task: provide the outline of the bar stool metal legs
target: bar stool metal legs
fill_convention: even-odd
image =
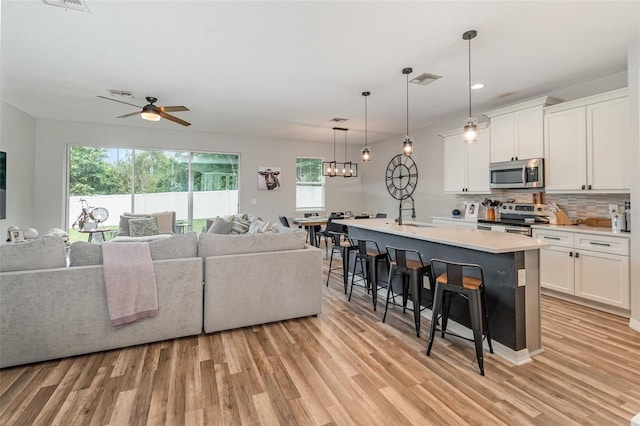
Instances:
[[[451,296],[455,293],[460,294],[468,300],[470,317],[477,360],[481,375],[484,375],[484,364],[482,340],[486,336],[491,354],[493,351],[488,323],[488,316],[484,291],[484,281],[482,268],[478,265],[472,264],[449,262],[437,259],[431,259],[431,268],[432,282],[435,282],[435,292],[429,338],[427,344],[426,355],[430,356],[435,334],[438,316],[442,314],[442,323],[441,336],[445,337],[451,302]],[[441,274],[434,279],[437,273]]]
[[[332,263],[335,252],[340,252],[343,260],[343,264],[342,268],[343,274],[343,279],[344,293],[347,294],[348,286],[348,278],[349,262],[350,252],[357,250],[356,246],[352,245],[345,234],[341,232],[328,231],[332,241],[332,247],[330,252],[329,269],[327,275],[326,285],[328,288],[331,271],[337,269],[332,267]]]
[[[420,318],[422,291],[424,280],[424,276],[429,273],[429,265],[424,263],[420,254],[417,250],[399,248],[390,246],[386,246],[386,250],[389,256],[390,262],[389,275],[387,289],[387,296],[385,306],[385,311],[381,322],[385,323],[389,304],[398,305],[395,301],[395,296],[392,285],[392,278],[394,274],[400,274],[402,278],[402,303],[403,313],[406,312],[409,290],[410,290],[413,302],[413,307],[414,323],[417,337],[420,337]],[[393,298],[392,302],[389,300]]]
[[[361,239],[354,242],[357,246],[356,258],[362,266],[364,262],[363,272],[364,280],[367,291],[371,290],[372,298],[373,310],[377,311],[377,290],[381,288],[378,271],[379,263],[383,261],[388,264],[387,252],[381,251],[375,241]],[[355,280],[355,270],[352,278],[348,301],[350,302]]]

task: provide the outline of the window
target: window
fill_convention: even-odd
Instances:
[[[125,212],[146,213],[168,210],[176,211],[176,220],[188,223],[190,228],[199,232],[206,222],[206,218],[238,213],[238,193],[239,155],[213,153],[76,146],[69,146],[69,153],[68,223],[70,231],[81,208],[80,199],[86,199],[90,207],[105,207],[109,212],[109,217],[103,225],[107,228],[118,228],[120,214]],[[71,241],[83,238],[72,231]]]
[[[325,202],[324,179],[322,175],[322,158],[317,158],[296,157],[296,210],[324,210],[325,206]]]

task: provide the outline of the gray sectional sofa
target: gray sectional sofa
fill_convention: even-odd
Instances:
[[[158,315],[118,328],[112,327],[109,320],[104,283],[100,244],[72,243],[69,257],[70,265],[66,266],[64,242],[59,238],[45,238],[24,243],[0,244],[0,368],[48,360],[193,335],[293,318],[319,314],[322,308],[322,257],[320,249],[305,245],[306,233],[276,233],[249,235],[200,235],[192,232],[149,243],[156,280],[159,310]]]

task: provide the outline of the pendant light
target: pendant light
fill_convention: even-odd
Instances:
[[[332,177],[337,176],[338,172],[338,168],[336,160],[335,161],[336,155],[336,132],[337,128],[335,126],[333,129],[333,161],[328,162],[324,161],[322,163],[322,175],[325,176]]]
[[[477,36],[477,30],[470,30],[465,32],[462,36],[463,40],[468,40],[469,44],[468,52],[469,78],[468,84],[469,102],[469,116],[466,124],[463,131],[463,142],[466,144],[472,144],[476,142],[478,134],[477,125],[477,120],[472,117],[471,104],[471,40]]]
[[[403,143],[403,154],[409,156],[413,155],[413,144],[409,137],[409,82],[408,78],[409,74],[413,72],[412,68],[408,67],[403,69],[402,73],[406,75],[407,101],[407,126],[406,137]]]
[[[362,160],[365,164],[366,163],[370,161],[371,157],[370,149],[368,145],[367,134],[367,98],[370,94],[370,92],[366,91],[361,93],[365,100],[365,145],[362,149]]]
[[[343,177],[346,178],[353,177],[357,177],[357,164],[347,160],[347,134],[348,128],[334,128],[344,132],[344,163],[342,163],[342,168],[341,172]]]

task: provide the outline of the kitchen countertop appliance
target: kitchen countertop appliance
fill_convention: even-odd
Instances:
[[[524,203],[508,202],[502,204],[499,209],[500,215],[493,219],[478,219],[477,229],[484,230],[490,230],[496,232],[501,232],[514,233],[531,236],[531,225],[537,223],[544,223],[545,224],[549,222],[549,209],[547,204],[538,204]]]

